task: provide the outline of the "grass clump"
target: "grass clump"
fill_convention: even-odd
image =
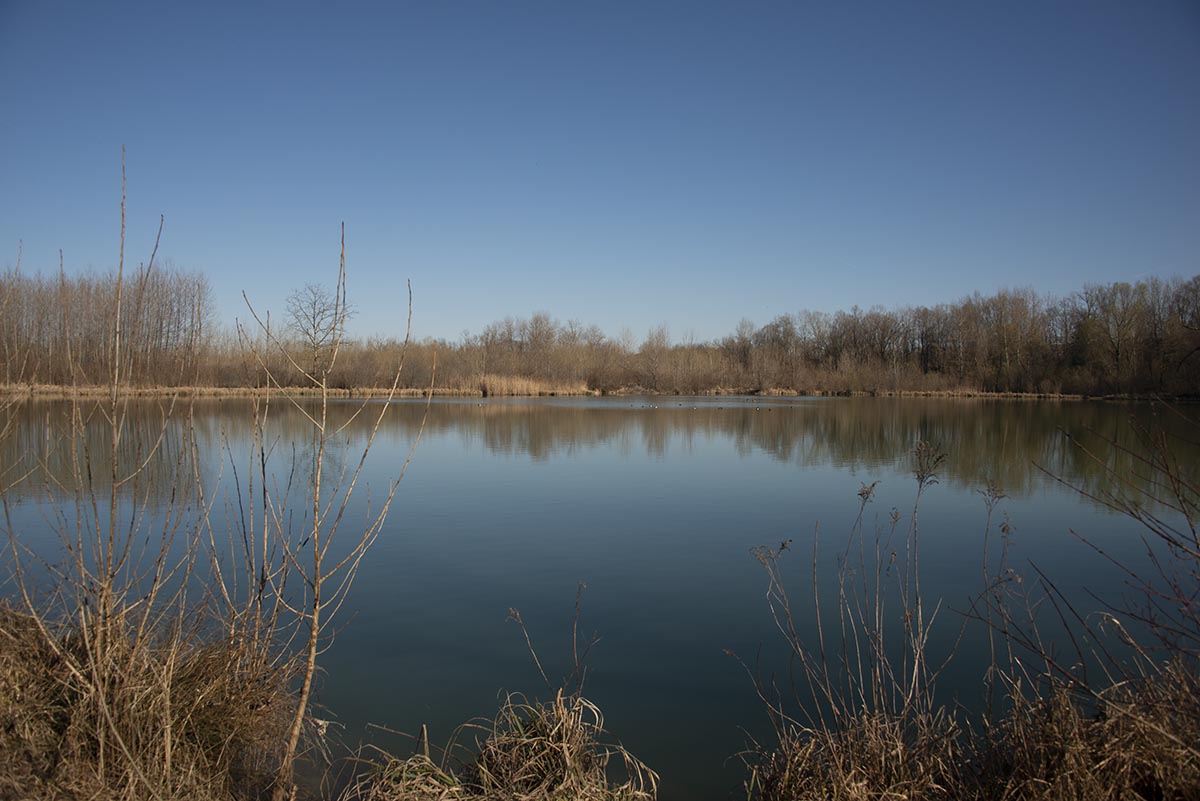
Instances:
[[[422,751],[407,759],[386,758],[349,791],[342,801],[568,801],[651,801],[657,794],[657,775],[606,734],[600,708],[579,694],[559,690],[552,701],[536,702],[517,694],[507,695],[494,718],[474,722],[463,728],[477,732],[473,749],[450,747],[441,766]],[[456,759],[459,764],[456,770],[448,764]]]
[[[959,797],[962,733],[956,721],[948,715],[934,715],[915,731],[913,724],[886,713],[863,711],[837,729],[788,727],[776,747],[758,751],[748,785],[750,796],[766,801],[801,801],[836,798],[852,801],[871,799],[943,799]]]
[[[442,769],[426,754],[418,753],[406,759],[389,758],[378,764],[343,796],[343,801],[453,801],[470,798],[469,792],[455,775]]]
[[[53,772],[64,722],[69,714],[59,679],[61,672],[58,657],[43,640],[33,620],[12,610],[5,604],[0,604],[0,798],[9,798],[36,786]]]
[[[1158,674],[1139,682],[1124,682],[1097,693],[1097,698],[1084,700],[1061,685],[1040,695],[1014,692],[1012,708],[979,751],[978,797],[1001,799],[1095,799],[1101,801],[1124,799],[1191,799],[1200,797],[1200,680],[1195,671],[1174,660]]]
[[[481,797],[547,799],[563,798],[631,801],[654,798],[657,778],[648,768],[619,745],[606,742],[602,713],[593,703],[577,694],[565,694],[560,690],[552,702],[532,703],[519,696],[509,696],[494,719],[481,728],[485,736],[477,743],[478,754],[469,772],[471,783],[479,788]],[[609,767],[616,757],[625,780],[614,783],[609,780]]]
[[[52,633],[35,615],[0,606],[0,793],[0,798],[191,799],[233,800],[259,797],[273,777],[293,700],[288,687],[290,672],[266,661],[236,639],[169,636],[134,647],[132,639],[110,639],[103,653],[97,653],[91,639],[75,627]]]

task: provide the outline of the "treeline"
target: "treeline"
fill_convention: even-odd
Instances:
[[[641,389],[657,392],[697,393],[712,390],[824,392],[941,391],[962,389],[1002,392],[1108,394],[1115,393],[1196,394],[1200,389],[1200,275],[1187,280],[1151,278],[1140,282],[1091,285],[1066,298],[1047,297],[1030,290],[1004,290],[990,296],[975,294],[956,303],[921,307],[785,314],[759,327],[744,319],[731,335],[710,343],[672,342],[666,327],[654,328],[641,343],[609,337],[594,326],[559,322],[541,312],[527,319],[506,318],[459,342],[422,342],[409,357],[416,374],[427,374],[436,343],[440,385],[465,386],[480,375],[512,375],[559,385],[583,384],[594,391]],[[396,343],[369,341],[361,347],[367,363],[388,362]]]
[[[142,268],[127,273],[119,284],[115,272],[52,277],[22,274],[14,270],[0,276],[0,356],[4,383],[102,385],[111,379],[115,367],[144,385],[177,385],[191,383],[214,345],[209,328],[213,315],[210,287],[203,274],[171,269]],[[114,347],[120,330],[120,349]]]
[[[436,355],[436,385],[450,390],[502,394],[554,391],[697,393],[709,391],[798,392],[974,391],[1089,394],[1136,393],[1195,394],[1200,391],[1200,274],[1188,280],[1151,278],[1135,283],[1094,284],[1061,299],[1027,289],[1007,290],[935,306],[784,314],[761,326],[744,319],[731,334],[712,342],[673,341],[666,326],[651,330],[640,343],[631,334],[614,338],[593,325],[556,321],[549,313],[500,320],[458,341],[422,339],[409,346],[401,383],[410,388],[427,386]],[[138,271],[124,281],[121,297],[123,367],[142,385],[244,386],[264,383],[264,362],[280,384],[302,386],[307,382],[299,369],[327,356],[330,333],[318,303],[330,298],[311,286],[302,289],[304,304],[291,303],[274,333],[289,356],[266,344],[261,330],[252,332],[263,360],[250,356],[233,332],[214,326],[208,282],[198,273],[158,268]],[[4,383],[61,384],[101,383],[113,370],[116,274],[47,278],[10,272],[0,277],[0,330]],[[398,338],[371,338],[344,342],[330,383],[342,389],[388,385],[404,350]]]

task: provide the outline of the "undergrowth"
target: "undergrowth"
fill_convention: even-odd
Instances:
[[[928,653],[932,615],[926,623],[919,587],[919,505],[922,492],[936,482],[937,465],[925,444],[916,450],[917,497],[905,537],[895,542],[899,516],[893,512],[890,529],[877,530],[873,546],[863,540],[862,513],[875,488],[863,486],[859,516],[839,560],[837,610],[823,622],[819,602],[814,613],[815,635],[803,636],[779,566],[786,547],[755,549],[768,575],[768,603],[801,677],[790,699],[752,671],[775,730],[775,743],[751,748],[747,797],[759,801],[950,799],[1053,801],[1200,799],[1200,639],[1200,541],[1197,537],[1197,486],[1190,467],[1173,458],[1165,438],[1150,436],[1138,463],[1152,479],[1136,498],[1114,475],[1114,490],[1097,499],[1136,522],[1150,554],[1149,569],[1120,565],[1143,601],[1092,615],[1081,614],[1046,575],[1026,587],[1008,565],[1007,543],[997,568],[983,559],[986,587],[964,618],[985,627],[993,656],[982,686],[990,699],[983,714],[937,704],[937,675],[954,653],[935,666]],[[991,486],[984,493],[989,529],[1003,492]],[[1066,659],[1047,631],[1064,630]],[[818,599],[815,549],[812,590]]]
[[[113,641],[100,660],[77,628],[45,631],[43,621],[5,604],[0,607],[0,798],[185,799],[236,801],[260,797],[275,775],[293,703],[288,670],[264,661],[242,641],[216,636],[161,636],[134,648],[131,638]]]
[[[550,801],[573,799],[580,801],[649,801],[655,797],[658,776],[606,734],[600,709],[578,693],[567,694],[560,690],[550,702],[533,702],[519,695],[507,695],[494,718],[469,725],[476,735],[471,749],[449,749],[439,765],[425,751],[408,758],[384,758],[345,795],[342,801],[437,801],[453,799],[467,801]]]

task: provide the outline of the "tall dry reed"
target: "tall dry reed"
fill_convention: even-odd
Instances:
[[[936,610],[927,614],[920,587],[918,508],[923,491],[935,482],[941,456],[922,444],[915,450],[916,502],[901,547],[892,548],[900,516],[892,512],[891,528],[877,531],[873,547],[863,547],[862,514],[876,486],[863,486],[859,516],[839,560],[836,611],[822,617],[815,545],[812,577],[814,633],[803,635],[780,563],[788,544],[754,551],[768,575],[768,605],[799,669],[798,691],[789,700],[774,683],[751,672],[775,729],[775,743],[760,745],[751,753],[747,796],[764,801],[819,799],[955,799],[1057,801],[1064,799],[1186,799],[1200,797],[1200,547],[1196,524],[1200,497],[1193,466],[1175,459],[1167,436],[1145,430],[1143,450],[1132,455],[1144,476],[1139,481],[1110,467],[1101,454],[1088,454],[1109,469],[1110,488],[1100,493],[1079,489],[1131,521],[1131,536],[1142,536],[1149,559],[1137,565],[1117,563],[1140,600],[1085,615],[1049,576],[1030,565],[1028,581],[1009,562],[1007,517],[997,521],[1004,492],[992,484],[982,492],[987,513],[983,546],[983,590],[964,614],[987,634],[991,662],[983,677],[984,697],[962,709],[938,705],[935,682],[946,661],[933,662],[928,653]],[[997,556],[989,540],[997,532],[1004,540]],[[1081,545],[1111,557],[1081,535]],[[898,632],[898,648],[886,640]]]

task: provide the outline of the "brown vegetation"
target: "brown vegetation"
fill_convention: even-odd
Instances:
[[[1123,682],[1098,691],[1096,703],[1087,703],[1059,683],[1043,696],[1014,692],[1013,705],[987,743],[977,745],[981,754],[979,775],[974,776],[980,798],[1029,799],[1092,799],[1110,801],[1129,799],[1191,799],[1200,794],[1200,684],[1194,668],[1173,660],[1153,676],[1134,682]]]
[[[53,632],[44,629],[48,622],[28,612],[0,605],[0,798],[25,799],[58,798],[235,800],[257,798],[275,777],[292,704],[287,665],[263,660],[246,638],[196,631],[163,631],[144,641],[129,634],[99,654],[81,628],[68,626]],[[123,617],[115,628],[134,623]]]
[[[807,311],[779,317],[760,327],[744,320],[732,334],[711,343],[672,342],[665,327],[651,330],[640,346],[628,339],[616,340],[576,322],[560,323],[542,312],[527,319],[506,318],[457,343],[437,343],[445,377],[475,371],[586,381],[589,387],[608,393],[636,387],[653,392],[695,394],[721,387],[740,393],[782,390],[806,394],[918,392],[1014,392],[1044,394],[1193,393],[1200,391],[1200,284],[1199,275],[1187,281],[1150,279],[1133,284],[1090,285],[1066,299],[1043,297],[1030,290],[1004,290],[992,296],[975,295],[953,304],[890,310],[876,308],[831,314]],[[386,351],[386,342],[367,346]]]
[[[1030,290],[1007,290],[932,307],[789,313],[760,326],[744,320],[732,334],[711,342],[672,342],[666,327],[654,328],[639,345],[631,336],[616,338],[573,320],[563,324],[541,311],[526,319],[508,317],[456,342],[427,340],[407,343],[408,365],[400,388],[422,389],[436,353],[440,387],[449,392],[492,394],[665,393],[927,394],[1028,393],[1033,395],[1190,394],[1200,393],[1200,275],[1192,278],[1091,285],[1066,298],[1045,297]],[[237,335],[214,325],[210,291],[203,274],[145,266],[135,276],[121,313],[137,322],[123,331],[137,386],[254,387],[259,367],[269,367],[281,385],[303,387],[317,357],[330,346],[334,294],[318,285],[307,285],[289,296],[284,325],[254,333],[261,351],[267,337],[284,347],[263,365],[251,364]],[[0,275],[0,301],[7,310],[0,324],[0,385],[101,386],[110,372],[117,275],[111,274],[29,276],[18,268]],[[388,387],[406,343],[390,338],[342,339],[339,367],[329,389],[365,394],[364,388]]]
[[[1007,564],[1007,541],[999,564],[989,568],[987,552],[993,514],[1005,495],[993,485],[984,493],[988,517],[983,566],[988,586],[968,615],[985,626],[992,643],[992,662],[985,679],[990,695],[984,715],[969,715],[936,703],[936,682],[943,665],[928,661],[929,630],[919,592],[918,508],[922,491],[936,481],[937,462],[923,446],[917,450],[917,497],[906,537],[892,550],[899,517],[893,510],[890,530],[876,532],[873,546],[862,538],[861,512],[839,561],[838,608],[823,624],[819,603],[815,610],[817,641],[802,640],[779,566],[785,545],[755,552],[768,574],[769,607],[800,668],[801,685],[790,711],[774,683],[754,679],[775,727],[775,744],[757,747],[750,758],[749,798],[765,801],[903,798],[1056,801],[1060,799],[1187,799],[1200,797],[1200,616],[1195,607],[1200,549],[1195,526],[1200,491],[1191,469],[1172,458],[1168,439],[1153,435],[1136,458],[1155,480],[1134,484],[1119,470],[1100,498],[1141,525],[1153,556],[1150,574],[1123,566],[1145,603],[1103,613],[1098,624],[1080,614],[1045,575],[1027,590]],[[1066,654],[1061,656],[1038,613],[1050,609],[1053,623],[1066,629]],[[875,488],[864,486],[860,494],[864,509]]]
[[[518,696],[508,696],[493,719],[470,724],[479,735],[457,769],[449,765],[455,755],[450,751],[440,764],[431,759],[426,749],[406,759],[387,758],[369,772],[343,797],[343,801],[538,801],[652,801],[656,794],[657,776],[623,748],[607,738],[600,709],[579,694],[559,691],[551,702],[535,703]],[[624,778],[614,780],[609,772],[618,767]]]

